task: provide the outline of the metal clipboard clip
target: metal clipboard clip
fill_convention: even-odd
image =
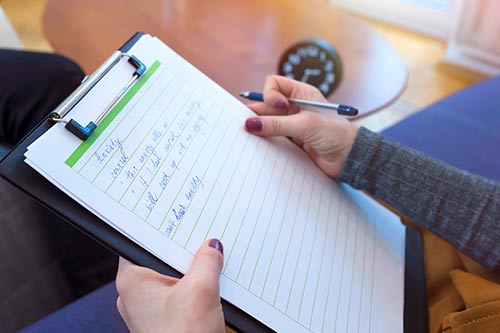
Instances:
[[[82,140],[86,140],[90,136],[100,123],[113,107],[146,70],[146,66],[136,56],[117,51],[90,76],[84,79],[80,87],[76,90],[53,111],[49,117],[52,121],[66,123],[65,128],[76,136]],[[73,107],[100,81],[122,58],[128,58],[128,62],[136,69],[131,78],[124,87],[100,114],[95,121],[90,121],[85,127],[72,118],[68,121],[63,119]]]

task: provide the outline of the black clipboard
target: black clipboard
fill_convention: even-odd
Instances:
[[[176,277],[182,277],[180,273],[153,255],[101,220],[64,193],[24,162],[24,154],[29,146],[55,123],[47,116],[19,143],[0,161],[0,176],[35,199],[50,211],[116,254],[142,266],[148,267],[164,274]],[[406,233],[404,329],[404,333],[422,333],[428,331],[427,297],[422,240],[420,233],[411,227],[406,227]],[[232,304],[222,300],[224,314],[227,326],[241,333],[274,332],[272,330]],[[118,51],[127,52],[144,34],[136,32]]]

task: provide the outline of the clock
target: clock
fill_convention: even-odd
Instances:
[[[318,39],[306,39],[298,42],[287,49],[281,56],[278,67],[278,73],[289,78],[308,83],[318,88],[326,98],[329,96],[339,84],[342,76],[342,62],[339,55],[332,45],[324,40]]]

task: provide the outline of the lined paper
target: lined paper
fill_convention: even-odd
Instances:
[[[221,278],[221,296],[278,332],[402,332],[404,251],[404,230],[396,217],[360,193],[337,183],[323,174],[302,151],[285,139],[263,139],[246,133],[241,127],[251,111],[176,54],[157,39],[146,36],[132,50],[149,68],[146,74],[112,111],[112,115],[104,128],[87,142],[82,142],[57,124],[30,147],[26,155],[28,163],[80,203],[121,232],[181,272],[186,272],[197,249],[204,240],[215,237],[221,239],[225,248],[225,263]],[[72,111],[71,116],[79,119],[96,115],[120,86],[117,82],[125,82],[133,70],[124,62],[118,64]]]

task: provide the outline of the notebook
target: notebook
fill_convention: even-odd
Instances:
[[[221,297],[277,332],[403,332],[405,229],[398,217],[365,195],[324,175],[302,150],[285,138],[262,139],[243,130],[244,120],[253,114],[247,107],[186,61],[157,38],[144,34],[129,51],[146,65],[147,70],[112,108],[89,138],[83,141],[68,131],[61,122],[56,124],[29,146],[25,156],[28,164],[64,192],[103,221],[155,256],[182,273],[187,271],[198,247],[208,238],[220,238],[225,248],[224,268],[220,279]],[[85,124],[96,119],[129,80],[134,70],[125,59],[118,62],[73,108],[67,116]]]

